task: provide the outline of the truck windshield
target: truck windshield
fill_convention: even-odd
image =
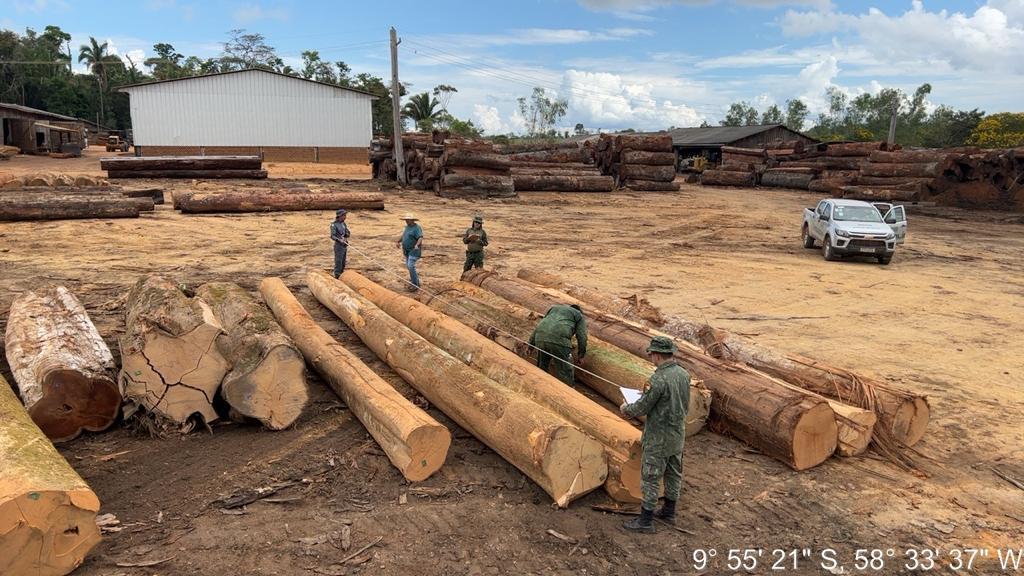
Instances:
[[[880,222],[883,221],[877,209],[873,207],[859,206],[835,206],[834,211],[834,219],[838,221]]]

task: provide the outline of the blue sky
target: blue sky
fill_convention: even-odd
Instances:
[[[731,101],[746,100],[761,108],[801,97],[815,113],[824,107],[825,90],[832,85],[852,95],[895,86],[909,92],[924,81],[933,84],[932,103],[990,111],[1020,111],[1024,105],[1024,0],[939,0],[858,2],[839,0],[523,0],[508,2],[453,1],[331,2],[311,0],[139,0],[132,2],[57,0],[0,0],[0,27],[18,30],[56,24],[72,34],[75,47],[92,35],[139,61],[151,55],[154,42],[171,42],[183,55],[216,56],[230,28],[261,32],[286,61],[296,66],[304,49],[318,49],[325,60],[345,60],[354,70],[389,77],[387,34],[389,25],[399,29],[401,78],[419,92],[442,82],[459,88],[448,109],[496,134],[522,129],[514,100],[538,85],[569,100],[569,113],[559,124],[569,128],[580,122],[590,129],[654,129],[719,121]]]

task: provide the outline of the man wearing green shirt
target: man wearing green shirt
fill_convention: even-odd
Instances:
[[[657,368],[649,380],[649,386],[635,403],[623,403],[619,410],[625,415],[633,418],[646,416],[642,439],[643,456],[641,473],[642,501],[641,515],[623,525],[626,530],[644,533],[654,533],[653,518],[657,517],[670,522],[674,521],[676,504],[680,493],[682,480],[682,453],[685,435],[685,422],[689,404],[690,374],[674,360],[677,345],[667,336],[654,337],[646,351]],[[655,513],[660,486],[663,479],[665,501],[663,507]]]
[[[480,214],[473,217],[472,226],[464,231],[463,241],[467,248],[466,253],[466,259],[464,265],[464,272],[468,271],[473,267],[482,268],[484,261],[484,247],[488,245],[487,233],[483,228],[483,218]]]
[[[557,377],[571,387],[574,382],[574,367],[571,354],[572,348],[572,336],[576,336],[578,360],[583,360],[587,351],[587,332],[586,321],[579,305],[563,305],[559,304],[551,307],[532,333],[529,344],[537,349],[537,365],[546,372],[552,359],[555,360]]]
[[[420,287],[420,280],[416,268],[417,261],[421,258],[422,250],[423,232],[414,215],[407,214],[402,217],[406,225],[401,236],[396,245],[401,247],[407,268],[410,275],[410,291],[417,291]]]

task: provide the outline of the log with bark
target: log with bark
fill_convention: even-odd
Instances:
[[[618,173],[620,180],[642,180],[664,182],[670,182],[674,180],[676,173],[674,165],[662,165],[658,166],[622,163],[619,167]]]
[[[726,186],[743,187],[753,187],[755,183],[755,173],[745,171],[741,172],[737,171],[715,170],[706,170],[701,173],[700,181],[702,185]]]
[[[721,427],[764,453],[798,470],[807,469],[821,463],[835,451],[838,439],[835,415],[827,403],[819,398],[785,387],[744,365],[722,361],[704,354],[700,348],[682,340],[676,356],[692,375],[703,381],[713,394],[712,419]],[[471,269],[462,278],[541,314],[556,303],[580,303],[571,296],[516,279],[502,277],[489,271]],[[584,304],[582,309],[588,320],[588,329],[596,336],[635,354],[644,355],[652,337],[664,334],[614,316]]]
[[[322,272],[309,272],[306,282],[317,299],[344,321],[378,357],[386,362],[435,406],[525,474],[549,494],[560,507],[602,485],[609,472],[603,446],[560,416],[531,400],[513,392],[441,350],[378,308],[342,283]]]
[[[40,197],[47,194],[56,197],[63,196],[88,196],[109,197],[113,199],[126,198],[151,198],[154,204],[164,204],[163,188],[126,189],[112,186],[84,186],[55,190],[44,187],[24,187],[5,189],[0,199],[6,199],[18,194],[25,195],[27,199],[31,194]]]
[[[676,315],[647,315],[642,316],[648,323],[674,337],[700,347],[713,356],[742,362],[758,370],[822,395],[859,407],[873,410],[887,431],[900,443],[912,445],[922,437],[927,426],[930,412],[927,397],[882,382],[870,377],[798,355],[779,351],[726,331]],[[628,301],[609,297],[600,292],[568,282],[553,274],[526,271],[526,279],[564,292],[588,304],[600,307],[619,316],[635,317],[635,307]]]
[[[616,149],[621,150],[627,149],[631,150],[653,152],[673,152],[672,137],[668,134],[660,135],[638,135],[619,135],[613,136],[614,145]]]
[[[100,159],[100,169],[110,171],[148,171],[181,170],[201,171],[214,170],[260,170],[263,162],[259,156],[149,156],[133,157],[123,156],[121,157],[105,157]]]
[[[671,182],[662,182],[647,180],[629,180],[624,185],[625,188],[636,191],[651,191],[655,192],[659,191],[663,191],[667,192],[672,191],[679,191],[680,187],[679,183]]]
[[[116,384],[114,360],[110,351],[77,298],[62,285],[23,293],[12,303],[7,320],[5,339],[7,360],[25,406],[36,425],[53,441],[65,441],[75,438],[84,430],[96,432],[107,429],[116,420],[122,399]]]
[[[446,174],[440,178],[441,189],[456,188],[467,188],[486,192],[488,196],[512,196],[516,193],[513,184],[513,178],[507,175],[503,176],[493,175],[478,175]]]
[[[537,176],[513,175],[513,182],[516,191],[554,191],[577,192],[610,192],[615,188],[614,179],[609,176]]]
[[[846,179],[818,179],[809,182],[807,189],[811,191],[825,193],[834,196],[841,196],[843,187],[851,185],[851,181]]]
[[[935,182],[935,178],[927,177],[914,178],[908,177],[881,177],[861,175],[857,177],[857,184],[867,186],[874,186],[899,189],[922,191],[924,187]]]
[[[121,391],[126,402],[125,416],[129,417],[142,408],[162,422],[169,422],[186,430],[191,429],[192,415],[198,415],[203,424],[217,420],[218,415],[214,408],[214,398],[230,366],[216,346],[217,338],[223,331],[211,308],[201,298],[188,298],[177,285],[159,276],[146,276],[139,279],[128,295],[125,307],[125,332],[119,339],[122,365],[119,378]]]
[[[495,147],[495,151],[500,154],[512,154],[526,152],[537,152],[561,149],[571,149],[580,148],[580,144],[575,141],[556,141],[552,141],[531,143],[524,143],[497,145]]]
[[[268,175],[267,170],[243,170],[238,170],[108,170],[108,178],[115,179],[147,178],[158,179],[195,179],[199,180],[210,179],[266,179]]]
[[[751,162],[743,161],[730,160],[721,162],[717,169],[726,171],[749,172],[753,172],[760,165]]]
[[[938,176],[941,172],[941,163],[937,162],[925,163],[883,163],[871,162],[861,166],[861,172],[864,176],[896,178],[910,178],[933,177]]]
[[[451,441],[449,430],[403,396],[354,354],[341,345],[317,324],[279,278],[266,278],[261,282],[260,292],[275,316],[309,362],[366,428],[397,469],[410,481],[423,481],[443,466]]]
[[[123,203],[134,205],[139,212],[152,212],[155,208],[155,203],[151,196],[135,197],[129,197],[119,193],[93,193],[89,192],[81,193],[72,188],[70,189],[40,189],[36,192],[22,192],[4,193],[0,199],[0,203],[24,206],[36,205],[53,206],[59,207],[80,202],[108,202]]]
[[[958,149],[903,150],[894,152],[880,151],[872,151],[870,155],[870,161],[880,163],[929,163],[942,162],[951,156],[967,154],[973,154],[980,153],[982,149],[976,148],[962,148]]]
[[[173,196],[182,213],[226,213],[320,210],[334,210],[339,208],[384,210],[384,195],[377,192],[329,192],[297,193],[293,194],[229,192],[223,193],[194,192],[187,194]]]
[[[0,199],[0,221],[22,221],[82,219],[138,218],[140,214],[140,199],[130,198],[109,198],[101,196],[98,197],[67,197],[56,200],[26,199],[22,200],[14,199],[8,200]]]
[[[769,171],[761,175],[761,186],[800,189],[807,190],[810,182],[815,178],[815,174],[805,173],[781,172],[773,172]]]
[[[874,151],[882,151],[899,149],[899,145],[890,146],[885,142],[876,141],[874,142],[859,142],[837,143],[830,143],[826,145],[825,155],[835,157],[864,156],[868,156]]]
[[[291,425],[301,414],[308,399],[304,360],[301,354],[264,305],[237,284],[226,282],[215,282],[201,285],[195,295],[209,305],[223,330],[216,340],[218,349],[232,367],[221,383],[220,395],[231,408],[234,417],[255,419],[270,430],[281,430]]]
[[[101,505],[96,495],[53,446],[41,430],[37,427],[4,378],[0,375],[0,507],[0,574],[15,576],[62,576],[71,572],[81,565],[89,551],[102,540],[95,519]]]
[[[723,156],[727,154],[736,156],[740,156],[763,159],[767,158],[767,154],[765,150],[761,148],[747,148],[728,146],[722,146],[721,149]]]
[[[863,158],[853,157],[818,157],[800,160],[783,160],[777,163],[780,168],[799,168],[797,167],[838,170],[858,170],[865,163]]]
[[[592,174],[596,167],[594,164],[579,162],[553,163],[549,162],[538,162],[516,161],[511,164],[511,169],[532,168],[557,170],[574,169],[585,170]]]
[[[517,153],[507,156],[513,163],[524,162],[567,163],[591,163],[593,159],[589,149],[581,148],[575,149],[562,149]]]
[[[804,166],[806,167],[781,166],[777,167],[770,167],[763,170],[763,173],[777,173],[800,174],[809,174],[816,175],[818,174],[823,170],[819,167]]]
[[[676,156],[674,152],[651,152],[640,150],[632,150],[628,149],[621,152],[621,162],[625,164],[663,166],[675,166],[676,160]]]
[[[506,171],[511,167],[512,163],[508,157],[499,154],[479,152],[471,150],[459,149],[447,150],[442,159],[442,165],[449,167],[471,167],[502,170]]]
[[[594,166],[577,168],[573,167],[565,168],[555,165],[557,167],[547,168],[525,168],[513,167],[510,175],[515,176],[519,175],[524,176],[597,176],[601,175],[599,171]]]
[[[918,201],[921,197],[921,193],[916,190],[906,190],[895,188],[872,187],[862,186],[845,186],[841,188],[842,194],[842,198],[864,200],[895,201]]]

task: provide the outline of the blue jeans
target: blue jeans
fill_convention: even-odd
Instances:
[[[419,256],[408,255],[406,259],[406,266],[410,275],[410,281],[413,286],[418,289],[420,286],[420,282],[416,268],[416,264],[419,259]]]

